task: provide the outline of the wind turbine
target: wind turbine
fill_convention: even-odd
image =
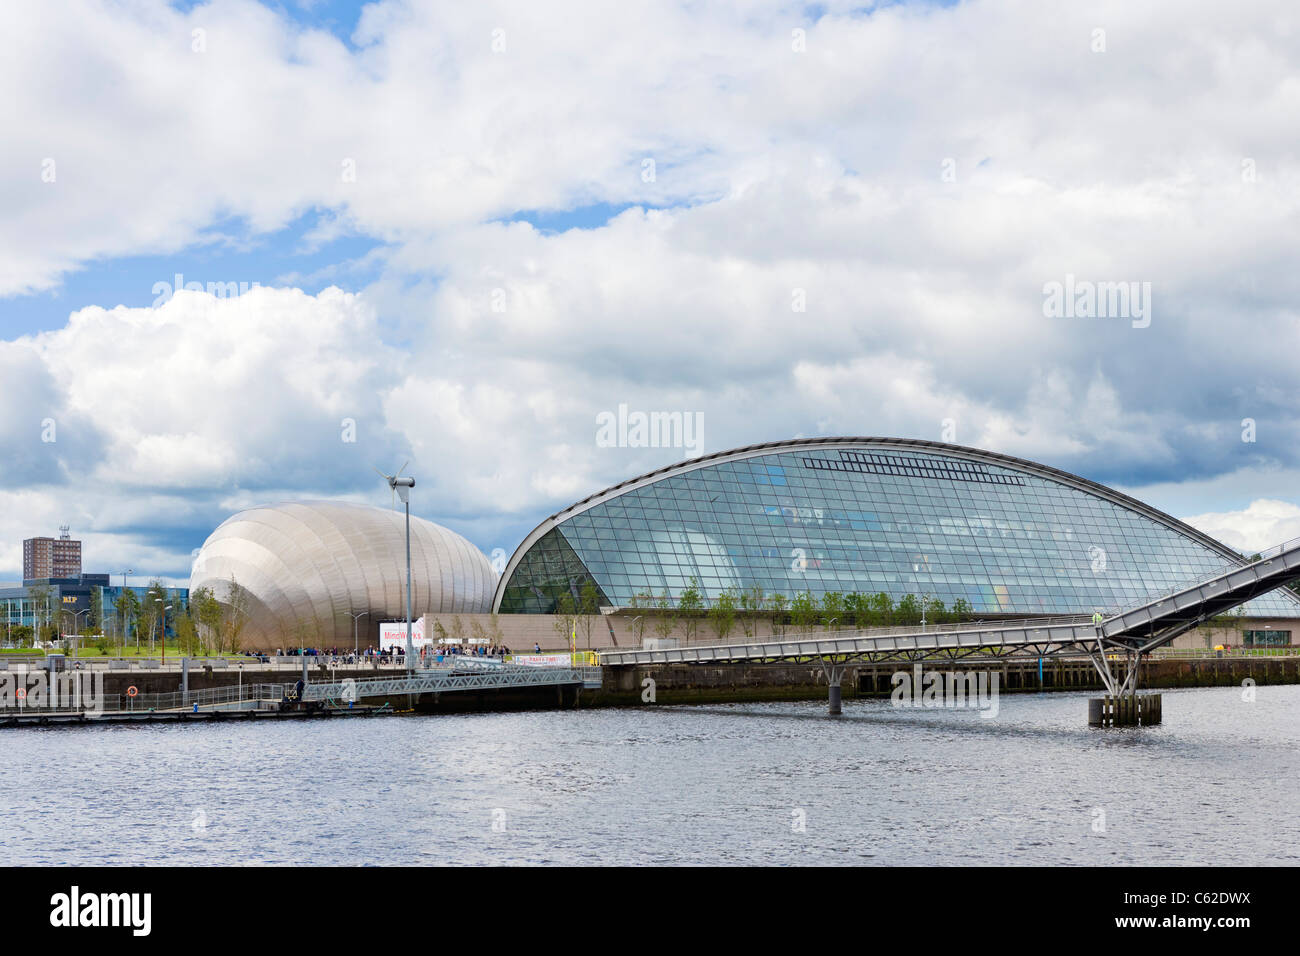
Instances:
[[[395,497],[400,497],[405,507],[406,545],[407,578],[406,597],[406,622],[407,626],[406,645],[406,661],[408,671],[414,669],[414,656],[412,636],[412,583],[411,560],[409,494],[415,483],[414,477],[402,477],[401,473],[409,464],[408,460],[395,475],[387,475],[377,468],[373,469],[387,482]]]
[[[372,466],[374,471],[387,481],[393,493],[391,498],[390,507],[395,511],[395,502],[397,494],[395,482],[399,479],[402,473],[409,464],[409,460],[393,475],[388,475],[381,471],[378,467]],[[412,487],[415,481],[410,478]],[[403,497],[403,501],[406,501],[406,497]]]

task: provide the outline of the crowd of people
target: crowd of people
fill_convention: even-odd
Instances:
[[[401,663],[405,661],[405,647],[398,645],[390,649],[367,647],[358,652],[337,648],[277,648],[274,653],[277,657],[294,657],[305,656],[320,658],[319,662],[328,666],[334,666],[375,663]],[[457,655],[502,659],[511,654],[511,649],[503,644],[480,644],[476,645],[441,644],[421,647],[418,652],[422,666]],[[244,651],[244,656],[267,660],[267,653],[255,651]]]
[[[440,644],[436,646],[427,646],[420,649],[421,661],[427,661],[431,658],[443,659],[450,656],[463,655],[502,659],[506,656],[511,654],[511,649],[503,644],[483,644],[467,646],[457,644]]]

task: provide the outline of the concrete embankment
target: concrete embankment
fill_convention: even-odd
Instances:
[[[784,663],[769,664],[669,665],[604,668],[602,688],[550,687],[473,690],[423,695],[413,701],[404,694],[388,698],[367,698],[365,706],[431,713],[637,706],[653,701],[659,704],[706,704],[765,701],[826,700],[829,690],[819,663]],[[1145,661],[1138,682],[1141,689],[1239,685],[1248,678],[1260,685],[1300,683],[1300,655],[1295,657],[1171,659]],[[1038,659],[996,661],[971,657],[959,660],[922,662],[924,671],[997,672],[1000,692],[1101,690],[1102,685],[1090,661],[1082,659],[1044,660],[1040,671]],[[242,684],[291,684],[301,672],[254,667],[239,670],[194,668],[189,671],[188,690],[193,691]],[[910,662],[849,664],[841,686],[844,699],[890,695],[895,673],[913,670]],[[105,672],[104,693],[123,696],[132,685],[142,695],[175,693],[180,687],[180,674],[176,671]],[[374,667],[310,668],[309,680],[322,682],[381,676]]]
[[[606,668],[602,689],[581,691],[579,707],[638,706],[647,702],[652,687],[656,704],[704,704],[774,700],[825,700],[828,690],[824,674],[818,664],[733,664],[729,665],[667,665]],[[1145,690],[1184,687],[1239,685],[1248,678],[1261,685],[1300,683],[1300,656],[1288,658],[1240,658],[1176,660],[1154,660],[1143,663],[1138,686]],[[967,660],[921,662],[925,671],[998,672],[1001,692],[1100,690],[1103,686],[1091,662],[1084,660],[1044,660],[1040,677],[1038,659],[995,662]],[[911,662],[848,665],[842,686],[843,698],[888,696],[893,687],[892,676],[899,671],[911,671]]]

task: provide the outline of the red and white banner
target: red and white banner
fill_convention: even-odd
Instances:
[[[529,654],[523,655],[517,654],[512,656],[512,663],[528,666],[557,667],[572,667],[570,654],[566,653],[559,654]]]
[[[399,622],[380,622],[379,629],[380,646],[381,650],[394,650],[399,647],[405,649],[407,626],[405,621]],[[417,650],[429,643],[424,636],[423,618],[412,621],[411,630],[413,647]]]

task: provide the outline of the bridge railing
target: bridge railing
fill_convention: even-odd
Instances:
[[[1159,648],[1152,651],[1150,656],[1157,659],[1169,659],[1173,660],[1219,658],[1229,659],[1256,658],[1281,658],[1300,657],[1300,646],[1277,646],[1273,647],[1232,647],[1221,651],[1207,648]]]
[[[1244,556],[1239,561],[1227,563],[1207,572],[1198,575],[1195,579],[1177,584],[1162,592],[1146,596],[1127,605],[1103,609],[1102,613],[1108,618],[1122,615],[1183,592],[1196,588],[1230,573],[1271,559],[1300,546],[1300,536],[1271,547],[1260,553],[1253,560]]]
[[[20,703],[0,710],[0,717],[25,714],[59,714],[76,713],[93,709],[111,712],[141,713],[185,710],[192,709],[196,703],[200,710],[237,705],[280,701],[291,684],[260,683],[227,686],[186,692],[143,693],[133,696],[126,694],[102,694],[93,700],[84,694],[79,705],[74,707],[66,698],[56,705],[46,704],[34,707],[25,699]]]
[[[1035,629],[1058,626],[1074,626],[1091,623],[1090,615],[1079,614],[1048,617],[1031,617],[1007,619],[973,620],[955,623],[927,624],[924,628],[919,624],[869,628],[843,628],[835,630],[805,631],[787,631],[783,633],[752,637],[729,638],[725,641],[705,640],[680,644],[681,648],[699,648],[764,644],[808,642],[841,639],[887,637],[925,633],[945,633],[958,631],[1016,629]],[[598,659],[602,654],[614,654],[640,650],[640,648],[618,647],[612,645],[592,651]]]

